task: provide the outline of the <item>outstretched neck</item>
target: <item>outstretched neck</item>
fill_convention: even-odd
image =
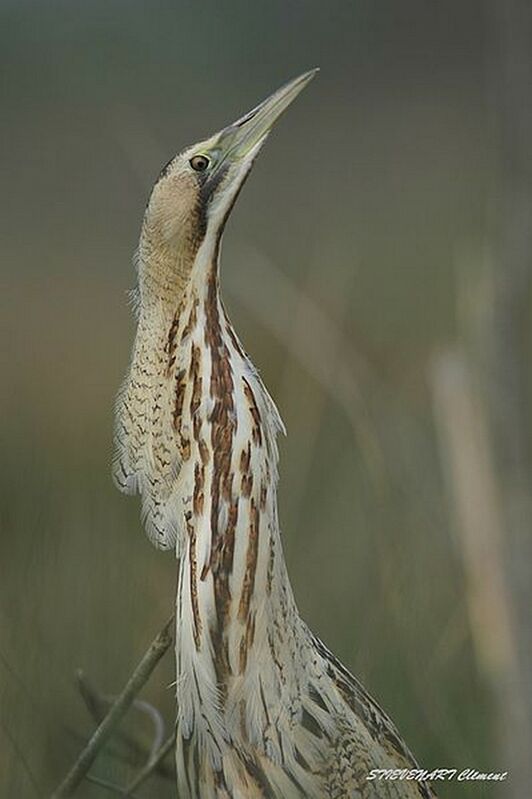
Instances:
[[[302,643],[307,639],[296,609],[282,551],[277,515],[277,435],[283,428],[276,407],[230,325],[218,292],[218,242],[204,240],[197,252],[187,280],[176,294],[170,265],[157,261],[155,272],[144,251],[139,268],[141,290],[138,327],[131,368],[117,405],[115,480],[124,491],[141,493],[145,527],[152,541],[163,548],[175,547],[179,563],[176,646],[178,707],[178,740],[186,741],[194,737],[195,745],[215,765],[230,746],[269,748],[279,760],[283,745],[291,750],[289,717],[298,712],[309,655]]]
[[[282,693],[298,691],[294,635],[299,622],[286,572],[277,519],[277,434],[283,427],[274,404],[238,340],[219,298],[217,260],[213,260],[206,274],[191,282],[176,335],[180,348],[176,355],[176,428],[184,444],[182,473],[185,528],[180,554],[177,612],[177,665],[179,722],[185,739],[194,731],[214,759],[228,743],[227,730],[236,730],[243,739],[264,745],[266,726],[275,723],[282,712]],[[257,705],[243,701],[245,697],[257,697]]]

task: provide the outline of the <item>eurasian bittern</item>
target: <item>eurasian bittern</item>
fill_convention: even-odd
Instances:
[[[288,577],[279,534],[276,494],[278,452],[275,438],[284,427],[275,406],[228,319],[218,291],[220,247],[225,224],[239,192],[274,122],[314,76],[313,70],[289,82],[252,111],[207,140],[189,148],[169,162],[156,181],[144,217],[138,252],[138,325],[130,369],[117,403],[115,478],[121,490],[142,495],[142,517],[150,539],[160,548],[176,548],[178,563],[176,651],[177,719],[177,780],[180,799],[367,797],[430,798],[431,790],[424,781],[368,781],[371,769],[416,768],[415,761],[388,717],[362,687],[309,630],[299,616]]]

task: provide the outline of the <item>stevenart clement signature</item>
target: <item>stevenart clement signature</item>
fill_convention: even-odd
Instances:
[[[460,770],[453,768],[437,768],[432,770],[422,769],[372,769],[366,778],[369,781],[426,781],[430,782],[443,781],[504,781],[508,779],[508,772],[482,772],[472,768],[468,768]]]

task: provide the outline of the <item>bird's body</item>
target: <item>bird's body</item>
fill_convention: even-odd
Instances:
[[[152,540],[163,548],[175,547],[178,560],[176,651],[178,796],[182,799],[356,799],[428,799],[433,795],[425,782],[367,780],[372,769],[411,768],[416,764],[388,717],[344,668],[309,631],[297,612],[283,557],[277,514],[277,434],[284,428],[276,408],[228,320],[219,293],[219,246],[225,221],[266,133],[258,123],[272,105],[271,99],[216,137],[186,152],[163,172],[148,204],[138,256],[139,284],[138,328],[130,371],[117,403],[115,478],[122,490],[141,493],[145,526]],[[276,94],[276,116],[310,78],[307,74]],[[212,163],[212,175],[201,177],[208,169],[195,170],[200,158]],[[211,153],[223,151],[223,143],[231,157],[216,155],[223,167],[216,165]],[[255,126],[243,143],[247,127]]]

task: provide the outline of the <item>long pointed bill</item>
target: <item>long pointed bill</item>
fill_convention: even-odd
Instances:
[[[261,143],[281,115],[316,74],[320,70],[314,69],[301,75],[284,85],[254,109],[223,130],[219,135],[218,146],[223,154],[217,168],[228,159],[235,160],[243,158],[250,153],[257,144]]]

